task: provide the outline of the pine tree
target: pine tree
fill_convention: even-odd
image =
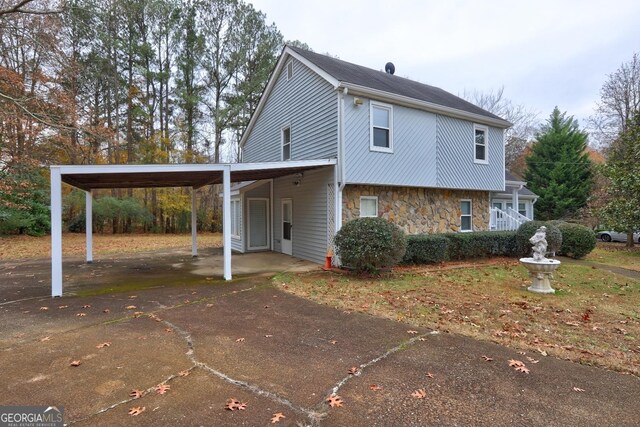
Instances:
[[[578,122],[572,117],[560,112],[556,106],[542,130],[537,135],[530,154],[526,159],[527,169],[525,176],[527,187],[540,196],[535,206],[537,219],[545,220],[567,218],[572,216],[577,210],[585,205],[590,194],[593,177],[592,164],[585,151],[587,138],[587,134],[579,129]]]

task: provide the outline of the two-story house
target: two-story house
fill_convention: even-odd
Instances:
[[[408,233],[459,232],[498,229],[507,212],[507,198],[511,198],[509,208],[522,206],[518,198],[523,182],[505,177],[503,132],[511,123],[439,88],[287,45],[283,52],[240,144],[242,162],[281,162],[317,159],[337,159],[336,166],[321,168],[270,180],[244,182],[232,188],[232,245],[235,251],[272,250],[319,262],[323,260],[332,243],[333,236],[345,221],[364,216],[380,216],[396,223]],[[513,192],[505,183],[512,183]]]

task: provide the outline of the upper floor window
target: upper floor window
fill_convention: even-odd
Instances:
[[[287,64],[287,80],[291,80],[293,77],[293,61],[289,61]]]
[[[360,217],[378,217],[378,197],[374,196],[360,196]]]
[[[290,127],[284,127],[282,130],[282,161],[291,160],[291,131]]]
[[[488,127],[479,125],[474,125],[474,163],[488,163],[487,143],[488,135]]]
[[[370,151],[390,152],[389,153],[393,152],[393,109],[391,105],[372,102],[370,104]]]
[[[460,231],[464,232],[468,231],[472,231],[472,200],[461,200],[460,205],[460,209],[461,213],[460,218]]]

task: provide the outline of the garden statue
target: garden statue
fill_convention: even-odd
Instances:
[[[546,227],[541,226],[529,240],[533,247],[533,257],[521,258],[520,261],[529,271],[532,278],[532,284],[527,290],[538,293],[554,293],[555,291],[551,286],[551,280],[553,277],[553,272],[561,265],[560,261],[552,259],[548,259],[545,257],[547,250],[546,231]]]
[[[533,260],[540,261],[544,259],[547,251],[546,230],[546,226],[541,226],[536,232],[529,240],[533,245]]]

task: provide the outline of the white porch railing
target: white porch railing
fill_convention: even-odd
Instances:
[[[493,207],[490,210],[490,231],[508,231],[517,230],[522,223],[530,221],[530,219],[509,207],[506,211]]]

